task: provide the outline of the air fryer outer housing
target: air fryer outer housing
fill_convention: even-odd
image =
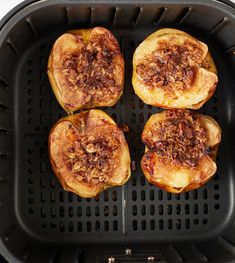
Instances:
[[[55,262],[75,263],[108,262],[176,262],[235,262],[235,156],[233,152],[235,147],[235,5],[228,1],[204,0],[192,1],[168,0],[163,1],[99,0],[82,1],[76,0],[46,0],[38,1],[30,0],[24,2],[11,11],[0,23],[0,252],[10,262]],[[95,199],[83,199],[62,189],[51,170],[48,156],[47,145],[48,134],[53,124],[60,118],[66,114],[56,100],[49,83],[46,72],[49,53],[56,38],[68,29],[93,27],[104,26],[111,30],[118,39],[125,61],[125,84],[124,93],[118,105],[103,109],[121,125],[127,124],[131,130],[126,136],[129,143],[132,159],[136,164],[136,169],[126,185],[107,190]],[[219,149],[217,173],[211,181],[199,189],[181,194],[170,194],[148,183],[140,169],[140,160],[144,150],[140,137],[144,124],[151,115],[161,109],[146,105],[135,95],[131,84],[133,52],[140,42],[151,33],[162,27],[178,28],[187,32],[207,43],[217,66],[219,76],[219,83],[215,94],[200,111],[215,118],[222,128],[222,142]]]

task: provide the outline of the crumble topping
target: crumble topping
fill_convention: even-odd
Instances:
[[[170,160],[173,164],[186,166],[187,167],[195,167],[200,159],[205,155],[209,154],[209,151],[206,146],[207,138],[207,134],[205,129],[201,125],[199,120],[199,116],[197,113],[186,110],[166,110],[166,120],[161,121],[157,126],[152,126],[148,137],[144,143],[150,150],[155,152],[156,154],[164,159]]]
[[[118,45],[115,50],[110,44],[108,39],[109,37],[108,33],[104,33],[102,34],[98,34],[92,37],[88,43],[83,43],[83,46],[80,50],[68,53],[63,57],[62,66],[62,73],[65,79],[68,84],[69,89],[76,92],[78,90],[83,92],[85,97],[86,97],[86,101],[94,100],[97,101],[101,101],[105,99],[103,98],[109,97],[113,98],[120,92],[122,88],[117,81],[114,74],[115,66],[114,58],[118,55],[120,55],[120,51]],[[77,41],[81,42],[82,40],[78,37]]]
[[[149,55],[147,55],[141,63],[137,65],[136,71],[139,79],[149,88],[159,88],[173,92],[176,87],[178,91],[179,90],[189,89],[194,77],[194,72],[200,65],[202,61],[202,51],[199,46],[195,44],[188,41],[185,41],[183,45],[179,45],[170,43],[170,41],[163,41],[163,40],[159,43],[159,47]]]
[[[120,149],[120,143],[117,136],[114,135],[120,131],[111,126],[109,127],[96,127],[93,135],[83,134],[78,134],[74,126],[70,125],[68,128],[68,135],[69,139],[67,143],[66,147],[63,153],[64,155],[64,161],[68,168],[77,179],[82,182],[87,183],[98,184],[107,182],[112,175],[115,169],[118,164]]]

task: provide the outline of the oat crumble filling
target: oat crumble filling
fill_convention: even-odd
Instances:
[[[162,161],[167,160],[166,159],[175,165],[182,165],[185,167],[193,168],[197,165],[199,160],[204,156],[210,154],[210,149],[206,146],[207,138],[207,134],[206,130],[202,127],[199,120],[199,116],[197,113],[188,111],[180,110],[169,110],[165,112],[166,114],[166,120],[161,121],[158,125],[152,127],[149,132],[148,137],[144,142],[149,149],[149,153],[154,152],[159,156]],[[150,160],[152,155],[147,153],[146,159],[147,161],[146,166],[149,166],[150,170],[154,170],[150,166],[154,166],[153,160]]]
[[[107,45],[105,40],[109,37],[108,33],[104,33],[91,38],[87,44],[83,42],[81,37],[77,36],[77,41],[83,44],[82,49],[77,51],[71,52],[65,55],[62,62],[62,73],[67,84],[69,90],[76,92],[78,90],[82,91],[86,97],[86,100],[102,101],[105,97],[111,96],[111,98],[115,95],[119,93],[122,88],[121,85],[118,85],[114,77],[114,73],[115,65],[114,59],[117,55],[121,55],[119,49],[114,51]]]
[[[73,176],[78,180],[84,183],[93,184],[102,184],[107,182],[113,174],[118,164],[119,159],[120,147],[120,143],[116,135],[117,131],[113,128],[109,127],[94,128],[96,129],[95,133],[90,135],[85,133],[79,134],[74,126],[70,125],[69,124],[67,137],[68,137],[67,143],[64,148],[63,155],[64,162],[66,163],[67,167],[72,173]]]
[[[186,40],[183,45],[175,44],[169,42],[171,41],[164,41],[162,40],[159,44],[157,49],[150,54],[146,55],[142,62],[138,64],[136,70],[138,77],[143,84],[150,88],[158,88],[173,92],[177,87],[177,90],[181,90],[190,89],[191,84],[193,81],[196,71],[199,67],[202,62],[202,51],[199,45],[193,43]]]

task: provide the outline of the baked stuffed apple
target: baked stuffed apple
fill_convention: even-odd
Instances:
[[[82,197],[90,198],[94,197],[102,191],[110,187],[123,185],[130,178],[130,156],[128,147],[123,132],[107,114],[99,110],[90,110],[74,115],[70,115],[58,121],[51,130],[49,137],[49,152],[52,168],[64,189],[75,193]]]
[[[217,168],[216,163],[216,154],[218,146],[221,140],[221,130],[217,122],[211,117],[187,110],[177,109],[172,110],[168,110],[152,115],[145,125],[142,135],[142,141],[146,146],[146,150],[141,162],[142,169],[147,179],[153,184],[169,192],[175,193],[179,193],[198,188],[206,183],[215,173]]]
[[[70,31],[64,34],[57,39],[54,44],[49,57],[48,66],[48,75],[52,88],[59,103],[68,112],[73,112],[79,109],[87,109],[106,106],[113,106],[119,99],[123,93],[124,77],[124,60],[121,54],[119,45],[116,39],[110,31],[101,27],[96,27],[92,29],[82,29]]]
[[[214,93],[218,81],[217,72],[214,62],[208,50],[208,46],[186,33],[175,29],[165,28],[157,31],[145,39],[136,49],[133,58],[133,73],[132,82],[135,92],[144,103],[164,108],[180,108],[199,109]]]

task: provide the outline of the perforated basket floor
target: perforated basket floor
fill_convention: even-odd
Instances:
[[[137,0],[134,4],[125,0],[106,0],[104,4],[99,0],[91,3],[87,1],[47,0],[39,1],[29,0],[6,18],[0,25],[0,250],[10,262],[89,262],[106,262],[114,249],[118,250],[117,262],[146,262],[148,256],[162,254],[168,262],[232,262],[235,257],[235,210],[234,171],[235,157],[234,153],[235,113],[234,101],[235,95],[235,12],[233,8],[214,0],[182,1],[178,0],[158,1],[145,1]],[[114,33],[118,40],[125,59],[125,82],[124,95],[115,107],[103,109],[121,125],[127,124],[131,131],[126,135],[129,145],[132,159],[137,166],[129,181],[123,186],[110,189],[93,199],[83,199],[71,193],[65,192],[59,184],[51,169],[48,156],[48,135],[52,125],[65,114],[54,96],[47,77],[47,61],[51,47],[58,36],[69,29],[96,26],[106,26]],[[219,77],[219,83],[215,94],[200,111],[215,118],[222,128],[222,140],[217,161],[218,171],[212,180],[198,190],[176,195],[165,192],[147,182],[140,168],[140,162],[144,148],[140,138],[145,123],[152,114],[161,110],[142,103],[134,93],[131,83],[132,69],[132,57],[135,49],[149,34],[162,27],[168,26],[184,30],[207,43],[217,66]],[[134,252],[134,257],[123,256],[128,246]],[[179,243],[185,244],[180,247]]]
[[[127,137],[132,157],[136,164],[136,169],[126,185],[108,190],[95,199],[83,199],[73,194],[64,191],[51,171],[47,149],[48,132],[54,123],[65,114],[57,102],[49,84],[46,73],[48,56],[55,37],[41,39],[35,43],[25,55],[21,62],[18,73],[20,77],[18,84],[21,91],[18,95],[19,139],[19,158],[17,207],[20,218],[29,231],[38,236],[43,240],[58,241],[59,236],[67,241],[90,242],[105,242],[109,239],[116,243],[126,239],[131,242],[164,240],[168,238],[173,239],[193,239],[211,236],[222,228],[230,207],[222,205],[230,202],[228,195],[224,192],[224,188],[229,189],[228,178],[221,175],[220,165],[227,162],[224,153],[226,147],[226,136],[223,136],[223,141],[219,152],[218,163],[219,169],[213,180],[201,189],[178,195],[167,193],[151,185],[146,181],[139,164],[144,148],[140,138],[144,124],[151,115],[159,109],[144,104],[134,93],[131,85],[132,65],[132,56],[135,49],[142,40],[155,29],[143,30],[137,28],[131,31],[114,31],[118,39],[125,58],[126,76],[124,94],[118,104],[109,109],[105,109],[120,125],[127,124],[130,128],[130,132]],[[216,118],[226,132],[226,124],[223,120],[224,108],[219,107],[224,103],[223,78],[221,78],[216,94],[206,105],[202,111]],[[218,46],[206,39],[200,33],[199,38],[206,41],[216,59],[221,52]],[[217,65],[220,76],[224,74],[225,62]],[[227,168],[223,165],[225,175]]]

